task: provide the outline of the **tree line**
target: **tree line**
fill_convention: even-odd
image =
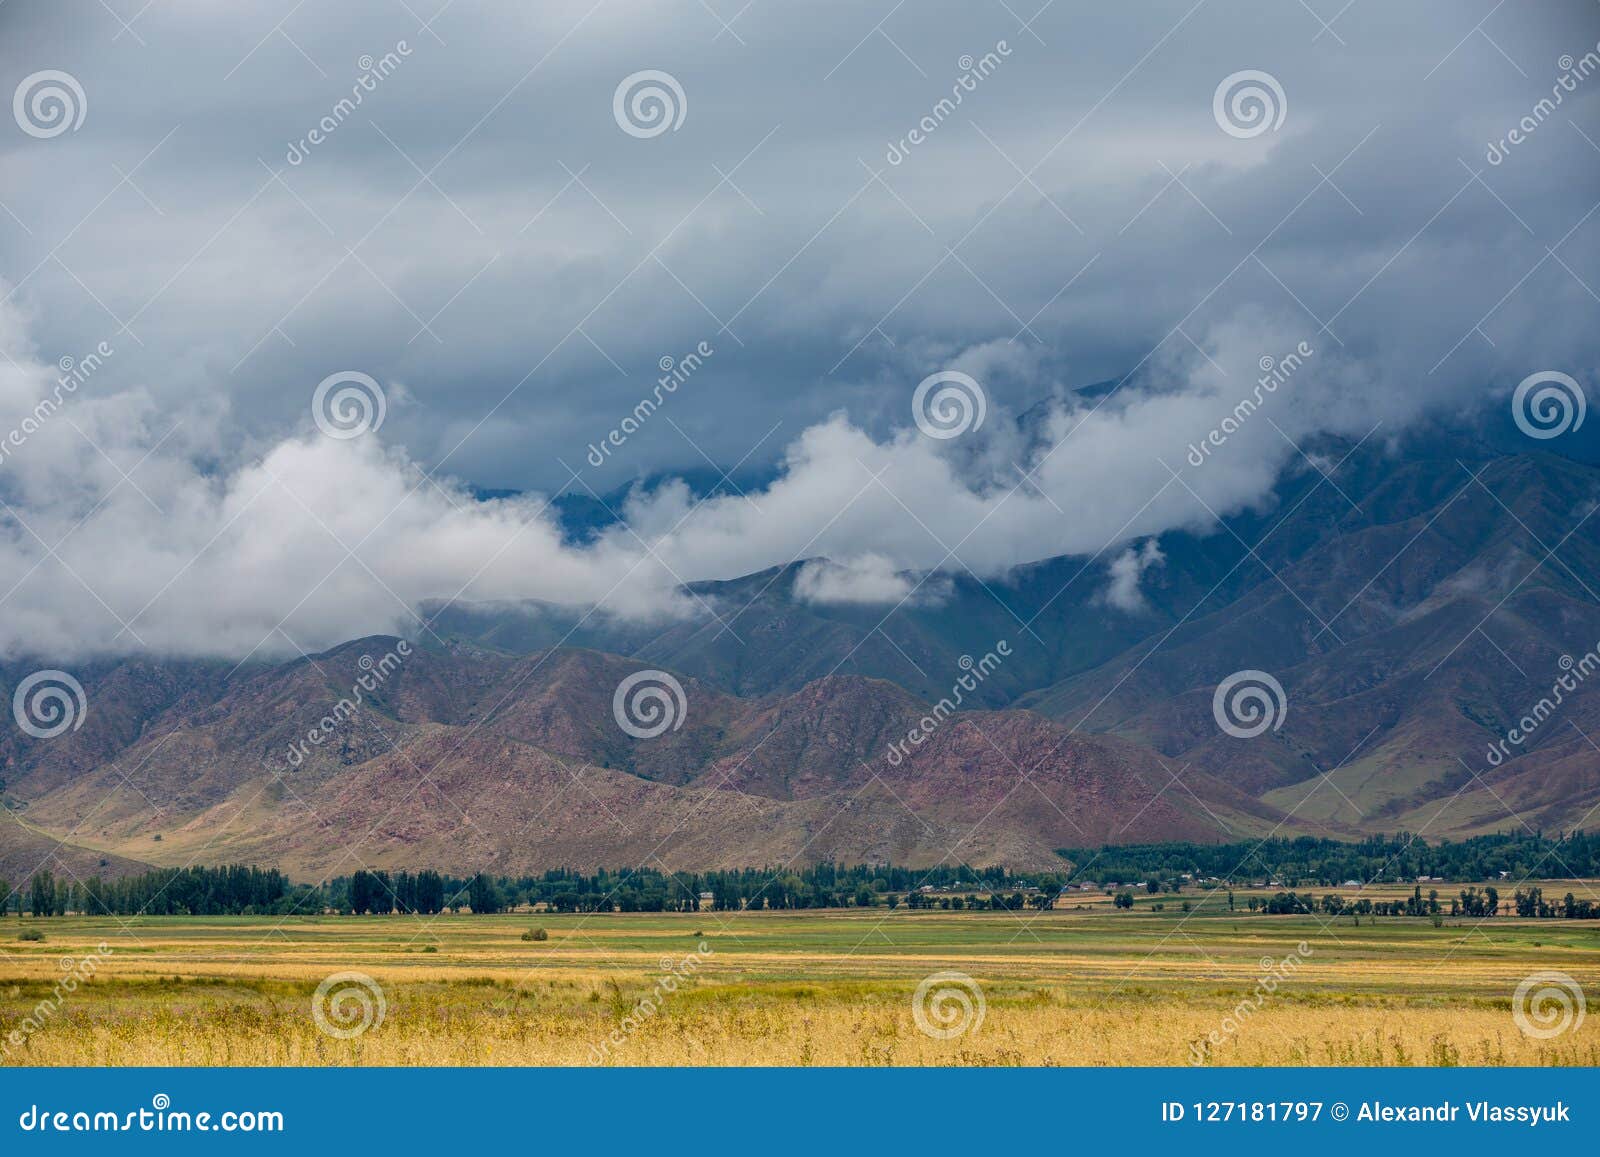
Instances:
[[[1505,879],[1600,877],[1600,833],[1573,832],[1547,836],[1540,832],[1495,833],[1456,841],[1444,839],[1432,844],[1419,836],[1403,833],[1348,842],[1312,837],[1214,844],[1180,842],[1058,849],[1058,854],[1073,864],[1072,881],[1130,883],[1151,879],[1179,879],[1184,874],[1221,884],[1280,883],[1289,888],[1311,885],[1334,886],[1353,879],[1362,883],[1409,881],[1425,876],[1452,882],[1479,882]]]
[[[95,877],[83,881],[58,879],[49,869],[34,873],[25,888],[14,888],[0,879],[0,915],[11,909],[41,917],[69,913],[124,915],[225,915],[258,914],[285,911],[295,888],[279,870],[237,865],[212,868],[156,869],[145,873],[106,880]]]
[[[804,867],[754,868],[706,872],[664,872],[653,868],[599,869],[591,873],[564,867],[533,875],[507,876],[481,873],[465,878],[422,871],[414,876],[362,870],[327,884],[328,907],[357,913],[434,912],[450,907],[490,913],[526,906],[543,906],[556,912],[640,912],[781,910],[905,904],[909,907],[951,906],[951,897],[932,898],[920,888],[961,889],[983,896],[954,897],[960,907],[1023,907],[1023,888],[1060,889],[1057,876],[1022,877],[1002,867],[975,868],[959,865],[920,870],[890,865],[842,865],[826,862]]]
[[[1057,876],[1022,877],[1002,867],[943,866],[931,869],[825,863],[803,867],[669,873],[646,867],[585,872],[568,867],[520,877],[485,873],[462,876],[430,870],[361,870],[314,885],[292,883],[277,870],[240,865],[162,869],[115,879],[63,880],[44,869],[16,889],[0,878],[0,914],[65,915],[261,915],[333,912],[347,914],[433,914],[449,910],[495,913],[522,906],[543,906],[558,912],[650,912],[829,908],[864,906],[1019,909],[1040,906],[1039,894],[1055,895],[1062,883]],[[964,890],[968,895],[929,896],[922,887]]]
[[[362,870],[315,885],[291,883],[279,870],[242,865],[161,869],[110,880],[61,880],[45,869],[14,889],[0,878],[0,915],[142,915],[435,914],[450,910],[483,914],[540,906],[556,912],[673,912],[870,907],[957,910],[1023,911],[1050,908],[1071,888],[1098,888],[1112,895],[1116,909],[1134,908],[1134,892],[1117,879],[1155,871],[1140,885],[1147,894],[1178,893],[1183,911],[1191,908],[1185,889],[1225,893],[1227,910],[1273,915],[1314,914],[1393,917],[1496,916],[1505,902],[1495,885],[1461,887],[1453,897],[1417,884],[1408,898],[1384,899],[1297,891],[1303,869],[1278,869],[1294,885],[1269,896],[1250,895],[1237,902],[1230,880],[1204,875],[1215,847],[1203,845],[1133,845],[1108,850],[1107,862],[1120,864],[1089,885],[1067,873],[1020,875],[1001,867],[944,866],[932,869],[826,863],[799,868],[753,868],[698,873],[666,872],[648,867],[586,871],[564,868],[522,876]],[[1518,917],[1600,919],[1600,904],[1567,893],[1561,900],[1547,900],[1537,886],[1516,889],[1510,904]],[[1578,869],[1595,838],[1576,833],[1561,840],[1548,862],[1536,859],[1523,870],[1549,878],[1587,874]],[[1441,844],[1443,859],[1416,861],[1430,868],[1444,862],[1481,863],[1472,857],[1506,856],[1518,863],[1536,839],[1495,837],[1463,858],[1454,851],[1466,845]],[[1325,885],[1362,877],[1349,859],[1315,860],[1329,840],[1277,841],[1308,865],[1319,864]],[[1415,854],[1416,840],[1395,844],[1376,839],[1362,842],[1360,856]]]

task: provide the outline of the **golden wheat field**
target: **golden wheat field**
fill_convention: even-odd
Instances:
[[[1600,1065],[1600,1015],[1579,1019],[1581,992],[1600,993],[1600,928],[1577,921],[1365,919],[1361,922],[1140,909],[1118,913],[1099,907],[1039,914],[896,911],[401,917],[63,918],[0,923],[0,1063],[15,1065],[1178,1065]],[[1518,1003],[1517,989],[1528,977],[1552,972],[1573,981],[1538,981]],[[24,929],[42,930],[43,942],[18,939]]]

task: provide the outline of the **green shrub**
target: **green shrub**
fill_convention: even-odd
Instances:
[[[36,929],[26,929],[20,933],[18,938],[20,941],[33,942],[41,942],[45,940],[45,935],[43,931]]]
[[[536,941],[540,942],[548,940],[549,934],[545,928],[541,927],[522,932],[521,939],[524,941]]]

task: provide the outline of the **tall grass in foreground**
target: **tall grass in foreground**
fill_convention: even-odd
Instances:
[[[1511,1007],[1520,980],[1542,970],[1558,969],[1600,1001],[1600,930],[1572,921],[1496,920],[1478,927],[1400,920],[1325,927],[1310,918],[1056,912],[1025,923],[1013,914],[872,914],[539,916],[540,940],[526,917],[368,918],[161,918],[41,921],[46,942],[19,942],[17,922],[0,924],[0,1065],[1187,1065],[1199,1057],[1217,1065],[1600,1065],[1600,1011],[1547,1040],[1522,1032]],[[971,976],[984,1013],[967,1031],[940,1040],[918,1028],[913,996],[922,979],[948,970]],[[311,1014],[318,986],[347,971],[372,982],[368,1008],[323,1001],[324,1025]],[[108,948],[91,980],[43,1014],[68,962],[103,942]],[[1295,950],[1302,963],[1264,999],[1253,1002],[1265,965]],[[366,1030],[339,1037],[339,1013],[365,1014]]]
[[[1236,994],[1161,995],[1134,990],[1106,1003],[1044,987],[991,994],[979,1029],[951,1040],[932,1039],[916,1028],[904,988],[855,985],[773,986],[710,985],[675,995],[608,1047],[647,989],[616,985],[599,976],[513,988],[513,982],[387,984],[384,1022],[349,1041],[331,1038],[309,1016],[314,984],[101,982],[63,1008],[9,1062],[36,1065],[917,1065],[1175,1065],[1191,1063],[1190,1043],[1206,1036],[1237,1004]],[[1590,1023],[1553,1041],[1528,1039],[1514,1027],[1507,1008],[1415,1005],[1353,998],[1285,1000],[1257,1011],[1213,1056],[1213,1063],[1253,1065],[1600,1065],[1600,1032]],[[31,984],[0,991],[8,1022],[36,991]]]

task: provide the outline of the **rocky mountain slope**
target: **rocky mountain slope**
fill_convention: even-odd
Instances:
[[[0,829],[7,867],[51,835],[106,863],[250,860],[311,877],[367,866],[511,871],[636,863],[699,868],[820,859],[1049,865],[1058,846],[1311,832],[1344,836],[1411,829],[1435,837],[1520,827],[1562,829],[1590,823],[1600,789],[1600,470],[1550,454],[1501,454],[1473,442],[1313,447],[1270,505],[1201,534],[1171,533],[1144,545],[1136,585],[1113,591],[1110,561],[1128,548],[1028,565],[1002,581],[936,575],[903,605],[817,603],[796,580],[805,563],[695,588],[701,609],[687,620],[638,624],[535,605],[433,605],[414,639],[364,638],[314,657],[240,667],[144,657],[76,665],[89,706],[81,728],[47,740],[0,731],[0,781],[13,822]],[[1262,732],[1242,739],[1219,722],[1216,687],[1246,670],[1268,674],[1283,689]],[[620,724],[613,698],[623,681],[647,669],[672,677],[683,693],[660,700],[675,725],[642,739]],[[0,663],[6,692],[45,661]]]
[[[1041,715],[1020,711],[958,713],[944,719],[917,745],[904,742],[930,707],[894,684],[848,675],[817,680],[792,693],[742,699],[686,676],[680,726],[640,739],[618,726],[613,692],[640,664],[618,656],[566,648],[513,657],[472,650],[413,650],[373,690],[353,690],[404,643],[375,637],[234,680],[217,696],[157,697],[120,665],[85,683],[92,705],[125,695],[103,724],[92,709],[82,730],[32,744],[8,783],[8,797],[36,830],[73,830],[82,844],[162,863],[249,860],[312,876],[367,866],[429,865],[459,872],[630,863],[707,867],[833,858],[847,861],[1051,863],[1057,846],[1114,839],[1212,839],[1272,825],[1278,813],[1206,776],[1169,792],[1171,775],[1149,749],[1112,736],[1076,736]],[[324,717],[336,720],[324,742],[303,743]],[[106,758],[141,709],[137,736]]]

